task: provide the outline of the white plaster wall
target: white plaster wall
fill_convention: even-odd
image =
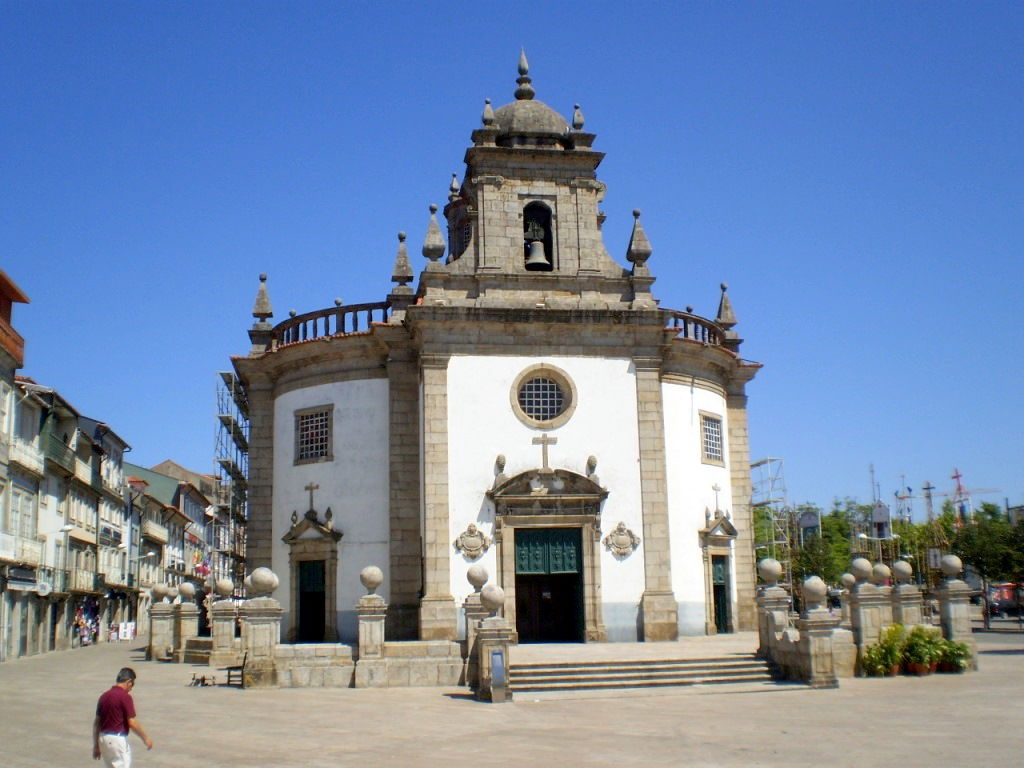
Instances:
[[[672,564],[672,587],[679,606],[679,634],[692,635],[705,635],[705,578],[698,531],[705,526],[705,509],[715,512],[714,484],[719,486],[718,505],[724,512],[731,512],[731,489],[729,467],[728,425],[725,398],[718,393],[690,384],[667,381],[662,386],[665,426],[667,484]],[[725,467],[702,463],[700,419],[701,410],[719,416],[722,420]],[[735,601],[735,579],[731,577],[731,582]]]
[[[343,533],[338,550],[338,591],[339,631],[347,639],[355,636],[354,604],[365,591],[359,581],[359,572],[367,565],[378,565],[386,575],[389,571],[389,426],[388,383],[386,379],[365,379],[312,386],[286,393],[276,398],[274,409],[274,453],[272,563],[281,583],[275,595],[287,613],[291,607],[292,598],[287,545],[280,539],[288,530],[293,509],[301,517],[309,505],[309,494],[304,487],[311,482],[320,485],[314,494],[314,505],[322,520],[327,507],[331,507],[335,528]],[[300,409],[332,403],[332,461],[294,465],[294,412]],[[379,591],[387,600],[389,585],[386,579]],[[288,626],[291,617],[286,615],[284,625]]]
[[[494,536],[494,508],[484,494],[494,483],[496,455],[506,455],[505,475],[510,476],[542,466],[541,447],[531,442],[546,432],[558,441],[549,447],[549,466],[586,475],[586,459],[593,454],[598,460],[596,475],[609,492],[602,511],[602,538],[621,520],[642,539],[642,532],[635,378],[630,360],[575,357],[490,357],[460,356],[451,358],[448,371],[450,541],[454,541],[472,521],[489,536]],[[577,386],[577,407],[568,422],[556,429],[542,431],[528,427],[515,416],[510,401],[511,388],[522,370],[537,363],[548,363],[564,371]],[[609,604],[638,604],[644,587],[642,542],[638,551],[619,561],[601,546],[602,600]],[[452,548],[451,591],[460,605],[471,589],[465,577],[471,562]],[[496,549],[493,545],[479,561],[493,578],[497,574]]]

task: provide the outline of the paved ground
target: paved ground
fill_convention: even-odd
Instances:
[[[196,667],[146,662],[127,645],[107,645],[11,661],[0,666],[0,765],[11,768],[92,766],[90,731],[96,696],[111,684],[118,667],[131,663],[140,675],[134,695],[141,719],[156,743],[150,753],[132,736],[137,767],[174,766],[536,766],[847,766],[1022,765],[1024,758],[1019,726],[1024,718],[1024,634],[1012,622],[998,623],[994,632],[978,634],[981,670],[973,674],[904,678],[844,680],[838,690],[812,691],[798,685],[761,686],[730,693],[714,686],[642,693],[561,697],[522,696],[511,704],[491,705],[471,701],[463,691],[433,689],[244,691],[232,688],[191,688],[186,685]],[[754,636],[742,634],[727,641],[751,650]]]

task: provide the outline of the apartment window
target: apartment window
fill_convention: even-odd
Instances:
[[[716,415],[701,412],[700,416],[701,430],[702,462],[711,464],[724,465],[722,418]]]
[[[329,405],[295,411],[295,464],[328,461],[332,460],[332,415],[333,407]]]

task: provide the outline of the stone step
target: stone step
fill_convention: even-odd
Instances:
[[[578,663],[564,662],[520,664],[512,665],[509,671],[509,682],[513,691],[559,691],[725,684],[770,683],[772,679],[768,665],[763,661],[750,656],[700,659],[671,659],[623,661],[615,660]]]

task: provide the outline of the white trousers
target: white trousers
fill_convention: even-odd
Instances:
[[[131,768],[131,751],[127,736],[115,734],[100,734],[100,751],[106,768]]]

